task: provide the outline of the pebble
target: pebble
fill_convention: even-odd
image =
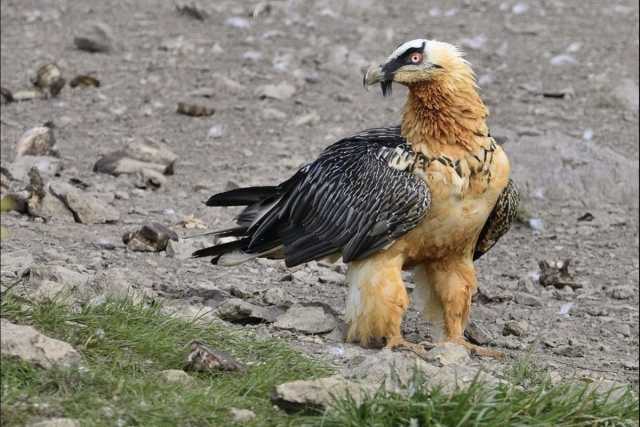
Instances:
[[[209,128],[207,135],[209,138],[214,139],[220,138],[225,135],[224,134],[224,127],[221,125],[214,125]]]
[[[225,20],[225,25],[233,28],[240,29],[246,29],[251,27],[251,22],[247,19],[242,17],[236,16],[232,17],[230,17]]]
[[[286,82],[282,82],[278,84],[263,85],[257,88],[256,93],[261,99],[269,98],[279,100],[286,100],[292,97],[296,93],[296,88],[292,85]]]
[[[634,293],[633,289],[629,286],[617,286],[607,290],[607,295],[614,299],[620,300],[624,300],[629,299],[633,297]]]
[[[550,64],[556,66],[576,65],[578,62],[573,56],[566,54],[560,54],[555,56],[550,59]]]
[[[83,25],[78,32],[74,39],[74,43],[78,49],[93,53],[105,53],[111,51],[114,45],[113,32],[109,26],[103,22],[90,22]]]
[[[523,337],[527,334],[529,327],[528,323],[525,321],[509,321],[505,323],[502,334],[505,336],[511,335],[519,337]]]
[[[190,385],[194,383],[195,379],[183,370],[173,369],[167,369],[169,370],[164,370],[159,373],[161,378],[168,383],[174,384],[185,385]]]
[[[280,110],[273,108],[264,108],[261,112],[263,118],[269,120],[282,120],[286,119],[287,115],[286,113]]]
[[[514,297],[515,302],[519,304],[534,307],[542,307],[542,302],[539,298],[532,295],[527,294],[523,293],[516,293]]]
[[[123,241],[129,250],[145,252],[158,252],[164,250],[167,246],[169,240],[178,241],[178,236],[174,231],[159,223],[153,222],[144,225],[139,229],[133,232],[128,232],[123,235]]]
[[[246,409],[240,409],[232,407],[229,410],[229,411],[232,418],[233,422],[238,423],[246,423],[251,421],[255,419],[256,415],[253,411]]]

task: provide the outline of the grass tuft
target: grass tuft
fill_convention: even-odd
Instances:
[[[144,306],[125,301],[110,301],[97,307],[85,307],[75,314],[64,306],[51,303],[33,305],[23,304],[10,295],[2,298],[2,316],[17,322],[31,324],[47,335],[69,342],[84,356],[84,368],[43,370],[24,363],[2,357],[2,412],[3,426],[22,425],[32,418],[62,416],[79,419],[85,424],[98,426],[117,425],[169,426],[174,425],[229,425],[229,407],[251,409],[258,415],[254,425],[284,425],[296,420],[274,408],[269,399],[274,386],[283,382],[327,375],[329,371],[326,367],[291,349],[282,342],[275,340],[259,340],[242,331],[227,329],[216,323],[189,322],[163,315],[157,306]],[[187,344],[194,339],[200,339],[215,348],[229,353],[248,366],[246,372],[212,373],[194,373],[195,383],[190,386],[167,384],[157,376],[164,369],[182,369],[188,351]]]

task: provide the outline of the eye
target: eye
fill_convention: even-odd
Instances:
[[[414,64],[418,64],[422,62],[423,58],[423,54],[421,53],[416,52],[416,53],[411,54],[410,58],[409,58],[411,63]]]

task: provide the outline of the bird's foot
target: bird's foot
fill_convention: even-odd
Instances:
[[[448,341],[450,341],[463,346],[472,354],[477,355],[481,357],[486,357],[498,359],[503,359],[506,355],[502,352],[498,351],[472,344],[466,340],[462,336],[457,338],[453,338]]]
[[[432,344],[427,342],[415,343],[410,342],[404,339],[402,336],[398,335],[398,336],[389,337],[386,342],[385,348],[401,350],[407,350],[415,353],[420,356],[424,356],[427,351],[424,347],[431,348],[434,346]]]

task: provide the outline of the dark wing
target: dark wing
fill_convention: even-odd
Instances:
[[[474,260],[476,260],[490,250],[497,242],[510,228],[517,215],[518,207],[520,199],[518,189],[511,179],[500,195],[491,213],[481,231],[474,253]]]
[[[290,179],[279,186],[266,190],[262,187],[255,191],[245,190],[240,194],[236,189],[233,199],[234,203],[245,197],[248,205],[244,212],[245,218],[240,225],[247,225],[246,230],[237,236],[243,241],[240,250],[246,254],[267,254],[272,251],[283,251],[287,266],[292,266],[338,253],[342,255],[345,262],[362,259],[386,247],[418,224],[428,211],[431,199],[429,190],[424,180],[413,174],[413,167],[417,157],[400,135],[399,127],[368,130],[352,137],[344,139],[327,148],[318,159],[302,168]],[[207,248],[194,256],[219,255],[221,251]],[[223,193],[215,196],[218,204],[227,199]],[[257,192],[269,195],[263,200],[257,200]]]

